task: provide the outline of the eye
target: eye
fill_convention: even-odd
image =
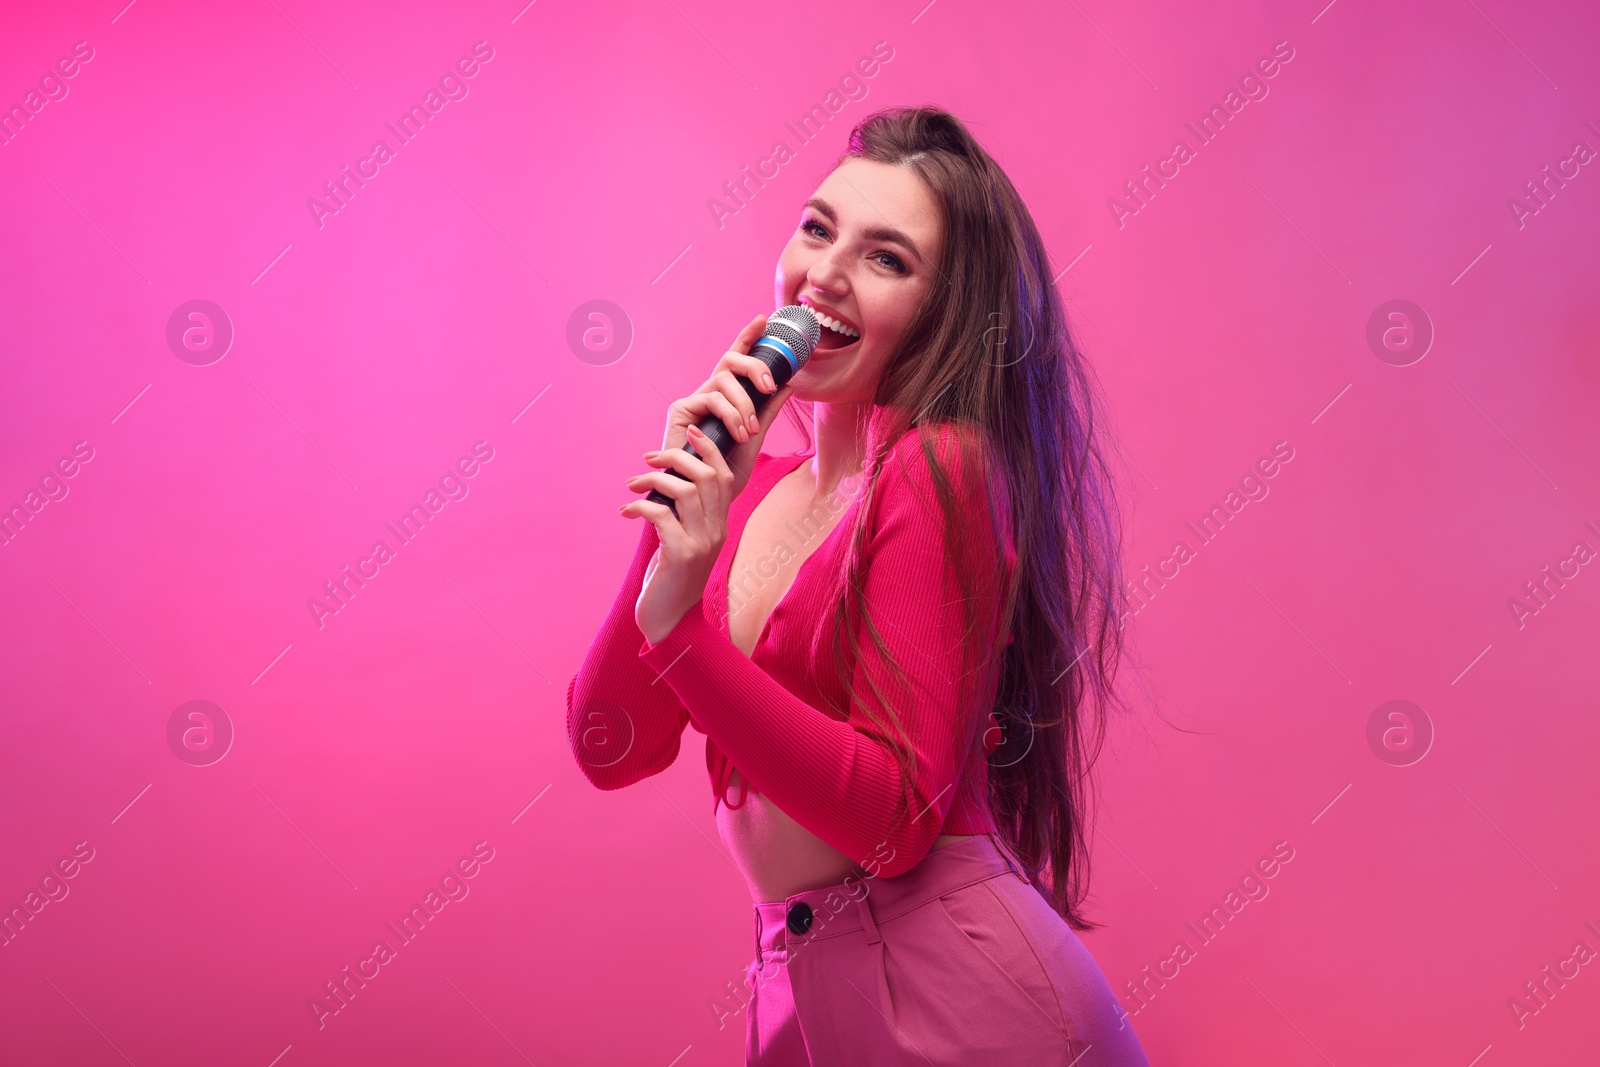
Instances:
[[[907,274],[907,268],[899,258],[892,253],[885,251],[873,254],[875,259],[888,269],[900,274]]]
[[[805,219],[801,225],[801,231],[808,233],[820,239],[826,239],[829,235],[827,230],[821,223],[814,219]]]

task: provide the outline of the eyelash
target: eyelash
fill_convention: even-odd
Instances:
[[[880,261],[881,265],[899,274],[904,274],[908,272],[904,263],[892,253],[885,251],[881,251],[873,255],[884,257],[888,262]],[[801,223],[801,231],[811,233],[811,227],[816,227],[823,237],[829,236],[825,227],[815,219],[808,219]]]

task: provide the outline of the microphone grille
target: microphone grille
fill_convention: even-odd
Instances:
[[[791,304],[779,308],[769,316],[766,331],[782,337],[795,351],[799,362],[802,366],[810,357],[820,338],[821,324],[811,310],[803,305]]]

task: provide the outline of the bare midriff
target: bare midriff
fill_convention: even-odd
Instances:
[[[842,883],[848,877],[862,877],[865,869],[795,821],[766,796],[748,788],[737,768],[731,768],[725,797],[744,799],[737,809],[718,803],[717,818],[720,835],[747,883],[756,903],[780,901],[796,893]],[[810,461],[805,461],[776,483],[752,511],[738,539],[729,572],[730,578],[743,573],[740,565],[767,555],[782,537],[786,519],[796,520],[805,513],[815,514],[815,483]],[[771,615],[788,590],[806,559],[817,549],[830,531],[826,528],[801,545],[789,545],[792,554],[774,576],[734,603],[730,597],[728,621],[730,638],[745,656],[750,656]],[[935,850],[970,835],[939,834],[931,847]]]
[[[861,878],[868,872],[792,819],[765,795],[746,791],[744,803],[736,810],[723,803],[716,808],[719,833],[739,869],[744,875],[754,903],[781,901],[796,893],[842,883],[847,877]],[[731,770],[727,796],[738,798],[743,787],[742,777],[736,768]],[[970,835],[939,834],[931,848],[935,850]]]

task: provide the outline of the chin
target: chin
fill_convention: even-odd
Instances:
[[[812,402],[835,403],[857,403],[871,400],[873,391],[870,385],[864,386],[859,380],[862,363],[860,342],[842,349],[822,350],[813,355],[795,379],[795,398]]]
[[[810,403],[839,404],[849,404],[869,401],[871,396],[859,395],[860,391],[844,383],[829,381],[797,381],[792,398]]]

